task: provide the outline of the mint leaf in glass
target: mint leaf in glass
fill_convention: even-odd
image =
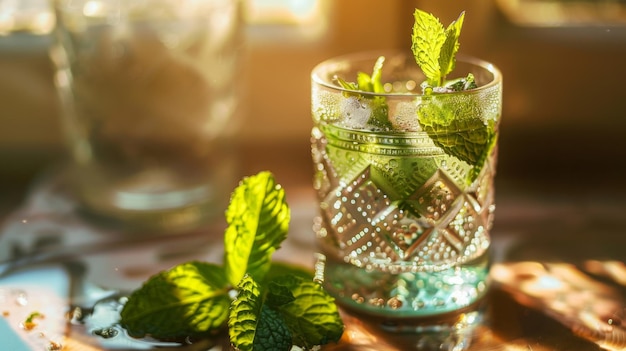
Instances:
[[[439,63],[442,77],[442,81],[445,81],[445,77],[454,70],[456,61],[455,58],[460,46],[459,39],[463,23],[465,13],[463,11],[459,17],[448,26],[445,32],[445,36],[446,38],[440,50]]]
[[[445,92],[455,92],[473,89],[477,87],[473,74],[469,73],[467,77],[461,78],[456,79],[448,81],[443,88]]]
[[[440,117],[449,116],[449,111],[438,109],[434,104],[427,108],[420,109],[420,116],[422,120],[422,127],[434,141],[434,142],[446,152],[471,165],[477,166],[483,158],[483,152],[491,140],[493,132],[493,125],[483,123],[480,119],[451,120],[449,124],[442,124],[436,119],[438,114],[441,113]],[[457,129],[452,134],[448,131],[452,129]]]
[[[246,273],[250,275],[256,280],[260,281],[270,268],[272,255],[287,235],[290,217],[290,211],[285,201],[285,193],[283,188],[275,182],[273,175],[269,172],[262,172],[257,175],[245,178],[235,190],[232,195],[230,204],[226,213],[226,218],[228,225],[224,238],[225,254],[224,259],[225,269],[228,280],[235,287]]]
[[[457,92],[467,91],[478,87],[471,72],[467,77],[447,81],[446,77],[455,67],[455,57],[459,49],[459,39],[464,19],[464,12],[445,29],[439,20],[431,14],[416,9],[414,14],[415,20],[412,39],[412,49],[415,59],[427,78],[422,87],[424,94],[417,111],[419,124],[438,147],[442,148],[445,153],[456,157],[474,167],[467,181],[473,181],[478,175],[486,158],[493,146],[495,138],[495,127],[493,121],[481,118],[483,108],[480,93],[453,94]]]
[[[495,125],[493,121],[485,121],[481,119],[482,108],[479,94],[456,94],[435,94],[424,98],[418,109],[418,116],[421,127],[429,136],[437,146],[442,148],[448,154],[453,156],[475,167],[468,180],[472,181],[477,177],[488,154],[492,148],[495,140]]]
[[[362,72],[357,73],[357,83],[348,82],[338,76],[337,81],[344,89],[363,91],[361,92],[381,93],[385,93],[384,86],[382,82],[382,69],[385,57],[380,56],[374,64],[372,75]],[[388,106],[384,96],[372,96],[365,94],[357,94],[358,98],[367,102],[372,112],[367,122],[368,124],[381,129],[391,129],[392,126],[388,118]]]
[[[229,285],[222,267],[210,263],[194,262],[189,262],[160,273],[152,277],[144,283],[142,287],[131,294],[121,313],[121,324],[132,336],[140,337],[148,334],[163,339],[173,339],[184,338],[188,336],[205,336],[221,328],[225,324],[231,300],[228,295]]]
[[[455,68],[455,56],[459,48],[459,38],[464,18],[464,12],[445,29],[439,19],[429,13],[416,9],[414,13],[415,22],[413,27],[412,40],[412,50],[417,63],[426,76],[428,85],[433,86],[442,86],[446,76]]]

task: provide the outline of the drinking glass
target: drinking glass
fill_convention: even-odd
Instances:
[[[171,230],[195,227],[224,210],[228,200],[228,192],[235,184],[235,158],[229,141],[236,126],[237,87],[236,78],[240,37],[239,1],[233,0],[55,0],[54,6],[57,22],[51,56],[56,66],[55,81],[62,101],[63,122],[73,162],[72,182],[77,196],[88,214],[134,227]]]
[[[399,53],[359,53],[331,59],[316,66],[312,72],[312,155],[314,166],[314,186],[319,203],[319,213],[314,224],[319,249],[325,260],[324,285],[340,304],[354,312],[377,316],[380,320],[392,322],[436,318],[468,309],[478,305],[488,290],[490,231],[493,222],[497,142],[502,100],[502,77],[498,69],[489,63],[469,57],[458,57],[453,73],[459,77],[473,75],[478,87],[464,91],[423,93],[421,83],[426,79],[412,56]],[[356,82],[359,72],[370,72],[380,55],[385,57],[382,73],[385,93],[373,93],[349,89],[337,80]]]

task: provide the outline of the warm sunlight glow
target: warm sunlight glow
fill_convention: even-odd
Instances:
[[[91,17],[96,16],[103,12],[103,8],[104,8],[103,4],[99,1],[88,1],[83,7],[83,14],[88,17]]]
[[[246,0],[244,8],[244,18],[247,24],[254,29],[251,34],[278,37],[288,34],[297,36],[301,38],[309,39],[318,37],[325,32],[327,24],[326,21],[326,11],[328,0]]]
[[[38,0],[27,2],[14,1],[0,1],[0,35],[7,35],[13,33],[22,32],[34,34],[48,34],[53,28],[55,24],[55,20],[54,15],[49,4],[46,0]]]

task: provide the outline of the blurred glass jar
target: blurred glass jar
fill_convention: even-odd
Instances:
[[[236,161],[229,141],[236,126],[238,52],[240,48],[241,27],[239,1],[232,0],[55,0],[54,5],[57,23],[51,55],[56,67],[55,81],[61,98],[65,131],[73,160],[73,181],[77,196],[89,213],[133,227],[166,230],[179,230],[193,228],[211,219],[214,214],[222,214],[227,204],[230,190],[236,183]]]

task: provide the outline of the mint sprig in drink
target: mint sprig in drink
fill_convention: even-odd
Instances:
[[[316,229],[320,250],[327,256],[325,286],[341,303],[360,311],[391,318],[436,316],[471,306],[487,292],[489,236],[494,206],[493,178],[495,174],[497,132],[501,111],[502,82],[500,72],[489,63],[470,58],[456,58],[464,13],[446,29],[431,15],[416,9],[412,51],[414,55],[402,53],[368,53],[345,56],[320,63],[312,72],[312,154],[315,167],[314,183],[320,206]],[[453,70],[457,78],[447,79]]]

